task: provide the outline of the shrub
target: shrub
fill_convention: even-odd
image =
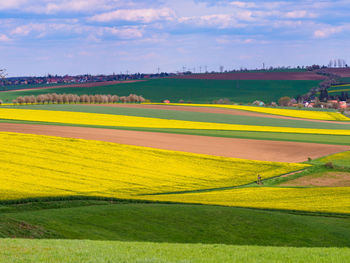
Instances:
[[[327,168],[333,169],[334,167],[333,163],[331,162],[327,162],[325,165],[326,169]]]

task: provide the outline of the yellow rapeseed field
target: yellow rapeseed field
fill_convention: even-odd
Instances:
[[[321,129],[303,128],[281,127],[248,125],[231,124],[215,123],[174,120],[155,118],[105,114],[74,112],[60,111],[38,110],[0,108],[0,119],[13,120],[36,121],[43,122],[60,123],[80,125],[110,126],[119,127],[129,127],[175,129],[196,129],[205,130],[250,131],[273,132],[289,133],[314,134],[345,135],[350,135],[350,130],[332,129]]]
[[[227,190],[216,191],[197,193],[178,194],[162,195],[144,196],[143,199],[151,200],[187,203],[194,203],[242,207],[247,207],[269,209],[280,209],[306,211],[317,212],[350,213],[350,187],[331,187],[309,188],[288,188],[266,187],[252,187],[248,188],[243,188]]]
[[[7,200],[32,197],[65,196],[94,196],[124,198],[138,198],[137,194],[144,194],[179,191],[206,189],[246,184],[256,180],[257,173],[261,174],[264,179],[308,167],[308,165],[302,164],[254,161],[180,152],[94,141],[25,134],[0,132],[0,140],[1,148],[0,163],[2,170],[0,178],[0,200]]]
[[[174,105],[189,106],[212,107],[223,108],[240,110],[249,111],[267,114],[278,115],[297,118],[312,119],[317,120],[346,121],[350,121],[350,119],[344,115],[338,112],[315,111],[309,110],[305,110],[283,109],[278,108],[258,107],[254,106],[232,105],[208,104],[178,104],[174,103],[166,105]]]

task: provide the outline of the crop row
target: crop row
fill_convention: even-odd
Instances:
[[[337,120],[344,121],[350,121],[350,118],[349,118],[338,112],[315,111],[305,110],[284,109],[278,108],[258,107],[254,106],[234,105],[207,104],[169,104],[172,105],[189,106],[210,107],[223,108],[239,110],[249,111],[267,114],[277,115],[289,117],[309,119],[320,120],[329,120],[333,121]]]
[[[264,179],[304,168],[309,165],[301,164],[254,161],[180,152],[102,142],[46,136],[12,133],[0,133],[0,143],[2,147],[0,162],[3,172],[0,177],[0,199],[5,200],[35,197],[66,196],[72,196],[76,195],[124,198],[130,198],[142,194],[206,189],[240,185],[250,183],[256,179],[258,172]]]
[[[340,135],[350,135],[350,130],[340,129],[322,129],[304,128],[282,127],[267,126],[245,125],[233,124],[215,123],[174,120],[154,118],[105,114],[74,112],[40,110],[18,109],[14,109],[2,108],[0,111],[0,119],[12,120],[33,121],[70,124],[79,125],[109,126],[116,127],[134,127],[145,128],[178,129],[212,130],[241,131],[275,132],[284,133],[317,134]]]

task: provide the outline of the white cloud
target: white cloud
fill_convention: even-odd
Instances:
[[[29,24],[18,26],[14,29],[11,31],[11,35],[22,36],[26,36],[30,34],[31,32],[36,31],[41,32],[45,31],[46,27],[46,25],[44,24],[31,24],[33,23]]]
[[[189,24],[190,25],[201,26],[205,27],[205,26],[221,28],[222,29],[227,28],[231,28],[244,27],[245,25],[239,22],[242,21],[253,21],[254,19],[252,16],[252,12],[248,11],[242,11],[244,12],[237,13],[233,15],[229,14],[216,14],[194,17],[183,17],[178,19],[178,22],[183,23]]]
[[[174,11],[168,8],[162,8],[160,9],[122,9],[110,12],[108,12],[96,15],[90,18],[91,21],[102,22],[119,21],[117,20],[137,22],[149,23],[154,21],[163,20],[173,20],[175,16]]]
[[[342,26],[339,26],[335,27],[330,27],[317,30],[314,33],[314,37],[317,38],[326,38],[332,35],[343,31],[344,29],[344,27]]]
[[[66,11],[70,12],[75,11],[86,11],[91,10],[99,6],[99,1],[95,0],[81,0],[79,1],[66,1],[53,3],[51,2],[46,5],[45,9],[46,13],[56,13],[62,11]]]
[[[0,42],[8,42],[12,40],[8,37],[8,36],[4,34],[0,34]]]
[[[257,7],[256,3],[250,2],[232,1],[234,2],[230,2],[230,5],[241,8],[253,8]]]
[[[0,2],[0,10],[4,10],[9,9],[18,8],[22,5],[28,1],[24,0],[3,0],[1,1]]]
[[[104,32],[109,33],[113,35],[124,39],[128,39],[141,38],[143,35],[143,30],[137,27],[126,27],[118,28],[112,27],[114,28],[109,27],[105,27],[104,30]]]
[[[313,13],[311,13],[305,10],[297,10],[293,11],[287,12],[283,15],[285,18],[297,19],[304,18],[313,18],[317,17],[317,15]]]

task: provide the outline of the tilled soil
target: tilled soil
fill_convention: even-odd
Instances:
[[[326,187],[324,186],[331,187],[349,187],[350,185],[350,173],[342,172],[329,172],[321,176],[306,176],[295,179],[281,184],[281,185],[286,186],[305,186]]]

